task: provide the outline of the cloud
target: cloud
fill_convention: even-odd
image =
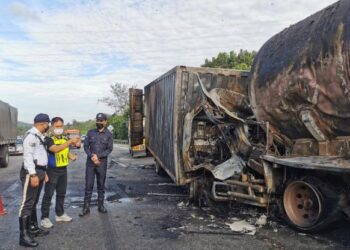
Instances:
[[[244,1],[232,0],[221,1],[209,0],[177,0],[171,1],[155,0],[133,1],[123,0],[117,1],[100,1],[72,2],[61,5],[61,1],[55,1],[49,6],[38,5],[31,1],[31,5],[19,3],[12,4],[10,10],[15,19],[20,32],[24,32],[29,39],[13,40],[0,34],[0,87],[7,91],[0,93],[0,99],[6,101],[19,108],[21,120],[30,121],[32,115],[39,112],[42,103],[46,109],[56,111],[62,110],[66,120],[85,119],[100,111],[113,112],[109,108],[97,103],[97,99],[109,95],[109,85],[115,82],[121,82],[142,87],[176,65],[200,66],[206,58],[210,58],[220,52],[243,49],[258,50],[270,37],[283,29],[334,2],[334,0],[310,0],[306,2],[299,0],[277,0],[271,1],[248,0]]]
[[[21,21],[39,21],[41,20],[40,16],[38,12],[34,10],[29,8],[28,6],[24,4],[19,2],[15,2],[9,6],[9,11],[12,15],[15,18]]]

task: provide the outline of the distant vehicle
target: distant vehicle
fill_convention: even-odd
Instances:
[[[18,137],[14,145],[9,146],[8,151],[9,149],[9,154],[12,155],[19,155],[23,154],[23,139],[19,138]]]
[[[80,130],[76,129],[68,129],[64,131],[64,133],[68,139],[73,139],[71,138],[79,137],[79,138],[81,137]],[[81,145],[79,144],[80,145],[72,146],[70,147],[72,148],[80,148]]]
[[[0,101],[0,167],[7,167],[9,164],[9,146],[14,146],[16,141],[16,136],[17,130],[16,132],[17,124],[17,113],[18,115],[17,109],[4,102]]]

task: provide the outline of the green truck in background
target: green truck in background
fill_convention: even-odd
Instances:
[[[17,126],[17,121],[18,113],[17,108],[13,107],[8,104],[4,102],[0,101],[0,168],[4,168],[8,166],[9,164],[9,146],[14,146],[16,141],[17,134],[16,130]]]

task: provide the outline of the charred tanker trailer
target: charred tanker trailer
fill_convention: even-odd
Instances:
[[[350,154],[350,1],[342,0],[292,26],[271,38],[260,50],[255,60],[251,76],[249,95],[251,106],[257,120],[266,123],[268,136],[267,151],[262,157],[265,170],[279,172],[282,178],[278,178],[269,185],[269,190],[283,195],[283,207],[289,222],[301,229],[316,229],[335,219],[340,212],[344,212],[349,215],[347,204],[347,195],[349,186]]]
[[[231,70],[177,67],[157,79],[145,87],[144,105],[143,114],[145,118],[144,136],[147,148],[155,158],[158,168],[164,169],[178,185],[189,184],[191,199],[198,204],[210,201],[234,201],[267,208],[272,205],[282,211],[285,219],[294,227],[303,231],[316,231],[339,219],[341,215],[349,216],[350,154],[350,1],[340,1],[277,34],[262,47],[255,60],[250,77],[248,73]],[[142,92],[131,90],[134,102],[130,104],[132,114],[130,119],[141,120]],[[139,136],[134,138],[135,143],[140,143],[142,139],[140,126],[134,126]]]

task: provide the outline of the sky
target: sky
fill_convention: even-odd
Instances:
[[[211,58],[221,52],[238,51],[242,49],[257,51],[270,37],[297,22],[337,1],[334,0],[198,0],[72,0],[0,0],[0,100],[18,108],[19,121],[32,123],[34,115],[43,112],[53,116],[61,116],[67,121],[77,120],[82,121],[93,119],[98,112],[112,114],[113,110],[97,100],[110,95],[110,85],[117,82],[129,85],[135,85],[141,88],[176,65],[199,66],[204,63],[205,58]]]

